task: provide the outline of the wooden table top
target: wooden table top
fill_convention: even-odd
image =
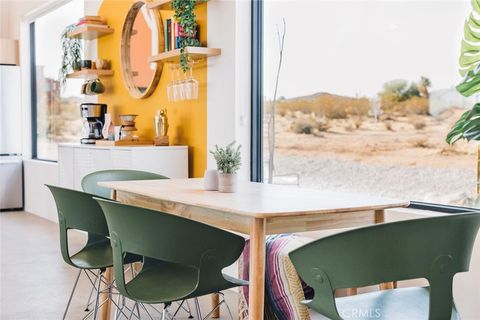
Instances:
[[[378,210],[400,207],[405,207],[409,205],[409,201],[367,196],[359,194],[326,191],[278,185],[240,181],[237,193],[221,193],[217,191],[209,191],[203,190],[203,179],[166,179],[162,180],[122,181],[99,182],[100,186],[121,192],[126,192],[159,200],[200,207],[256,218],[269,218],[279,216],[297,216],[322,213],[326,214],[342,212],[352,212]]]

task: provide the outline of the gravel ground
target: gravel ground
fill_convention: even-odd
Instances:
[[[466,204],[475,194],[476,174],[474,170],[419,167],[392,166],[369,164],[324,157],[316,157],[297,155],[285,155],[277,154],[275,159],[276,173],[279,177],[275,179],[275,183],[283,183],[287,184],[296,183],[295,173],[299,175],[299,186],[304,187],[351,192],[359,192],[372,195],[410,200],[417,200],[442,203]]]

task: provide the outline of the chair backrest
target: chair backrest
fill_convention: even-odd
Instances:
[[[115,169],[113,170],[107,170],[97,171],[89,174],[85,176],[82,180],[81,184],[84,191],[102,197],[106,198],[110,198],[111,190],[106,188],[100,187],[97,183],[101,181],[119,181],[142,180],[169,179],[162,175],[144,171],[132,170],[119,170]]]
[[[336,320],[338,315],[334,306],[334,290],[340,288],[358,287],[398,280],[425,278],[430,282],[430,319],[440,314],[443,318],[452,311],[451,298],[451,287],[454,275],[459,272],[468,271],[472,249],[480,223],[480,212],[425,218],[370,226],[341,233],[314,241],[291,252],[290,257],[297,271],[304,281],[313,287],[316,293],[310,306]]]
[[[104,212],[112,239],[116,236],[121,244],[123,253],[127,252],[170,262],[199,267],[203,256],[210,251],[218,255],[219,263],[225,267],[233,264],[240,255],[244,246],[244,238],[235,234],[185,218],[157,211],[124,204],[104,199],[94,198],[100,205]]]
[[[243,237],[192,220],[161,212],[137,207],[99,198],[95,198],[104,211],[110,232],[113,251],[115,274],[120,291],[125,294],[123,271],[121,264],[121,257],[126,253],[131,253],[159,260],[195,267],[199,273],[199,282],[206,278],[210,281],[216,282],[224,280],[221,270],[235,262],[242,252],[245,241]]]
[[[72,264],[68,251],[68,240],[67,233],[68,229],[74,229],[84,231],[88,233],[89,243],[104,238],[109,235],[107,223],[104,215],[99,205],[93,198],[94,195],[83,192],[55,186],[50,185],[46,185],[50,190],[54,198],[57,208],[60,231],[60,238],[62,255],[66,263]]]

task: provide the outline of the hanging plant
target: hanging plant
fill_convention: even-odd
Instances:
[[[82,48],[81,41],[76,38],[71,38],[67,37],[67,34],[77,27],[73,24],[68,26],[67,26],[61,36],[62,56],[61,63],[61,67],[59,71],[59,80],[62,88],[64,88],[66,83],[67,76],[72,70],[75,71],[80,69],[80,64],[82,53]]]
[[[195,20],[196,18],[194,11],[198,0],[172,0],[172,7],[175,12],[174,17],[179,24],[182,30],[182,35],[179,40],[180,54],[180,64],[182,69],[184,73],[187,72],[190,59],[189,55],[185,51],[185,47],[192,46],[199,47],[201,44],[197,37],[197,24]],[[208,0],[202,0],[202,2],[206,2]]]

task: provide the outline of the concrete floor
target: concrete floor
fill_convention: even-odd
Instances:
[[[52,222],[24,212],[0,212],[0,320],[44,320],[61,319],[78,270],[66,265],[60,256],[58,229],[58,225]],[[84,276],[80,281],[76,294],[73,299],[67,319],[82,319],[86,314],[84,310],[91,287]],[[83,235],[79,233],[71,233],[72,252],[81,247],[85,240]],[[226,297],[232,312],[236,312],[237,308],[236,292],[228,291]],[[210,309],[210,298],[207,296],[200,299],[201,307],[204,316]],[[182,311],[177,319],[187,319],[187,314]],[[222,319],[227,319],[227,312],[222,312]]]
[[[77,271],[63,262],[59,250],[58,225],[54,223],[24,212],[0,212],[0,319],[5,320],[22,319],[61,319],[69,295],[76,275]],[[463,320],[480,320],[480,238],[478,236],[472,257],[470,272],[456,275],[454,285],[454,297]],[[84,279],[80,283],[77,293],[73,300],[67,319],[82,319],[85,314],[84,310],[89,292],[88,280]],[[72,252],[83,245],[84,237],[81,233],[72,233],[71,238]],[[230,307],[235,315],[237,308],[237,296],[235,292],[229,291],[225,293]],[[200,299],[203,312],[210,309],[210,297],[204,297]],[[401,282],[398,286],[418,285],[422,282]],[[183,313],[179,319],[186,319],[187,314]],[[387,215],[387,220],[394,220],[398,218],[389,219]]]

